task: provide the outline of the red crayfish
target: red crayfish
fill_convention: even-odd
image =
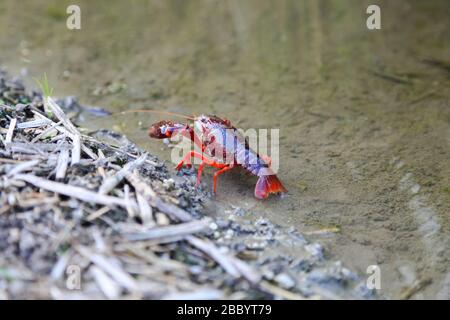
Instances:
[[[213,189],[215,194],[217,187],[217,179],[219,175],[235,167],[240,166],[252,174],[258,177],[254,193],[256,198],[261,199],[267,198],[272,193],[284,193],[288,191],[282,184],[270,166],[270,161],[266,158],[261,156],[250,148],[248,142],[245,138],[236,128],[232,126],[229,120],[223,119],[213,115],[202,115],[194,118],[182,116],[193,121],[193,126],[177,122],[164,120],[156,123],[150,127],[148,132],[150,137],[159,139],[170,138],[177,134],[181,134],[191,140],[202,152],[191,151],[186,154],[176,168],[178,170],[182,169],[183,164],[191,166],[192,156],[201,160],[198,170],[197,185],[200,183],[201,176],[204,165],[212,166],[218,169],[213,176]]]

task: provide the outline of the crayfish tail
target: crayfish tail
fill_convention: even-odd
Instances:
[[[282,184],[279,180],[276,175],[263,175],[261,176],[260,176],[256,184],[255,189],[255,197],[259,199],[264,199],[268,197],[270,193],[277,193],[281,192],[283,193],[287,192],[287,190]]]

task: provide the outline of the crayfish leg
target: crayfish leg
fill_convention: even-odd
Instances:
[[[232,166],[229,165],[215,172],[213,176],[213,192],[216,193],[217,189],[217,180],[218,176],[231,169],[232,169]]]

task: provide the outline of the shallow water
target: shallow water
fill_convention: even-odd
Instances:
[[[253,198],[255,179],[240,172],[230,172],[220,176],[218,194],[207,207],[209,214],[225,215],[237,205],[280,224],[294,226],[326,245],[329,255],[364,274],[369,265],[380,265],[382,280],[380,294],[397,298],[407,289],[424,282],[412,298],[450,298],[450,148],[450,83],[449,6],[447,1],[258,1],[111,1],[105,2],[79,1],[82,13],[82,29],[69,31],[66,27],[65,8],[71,1],[5,1],[0,2],[0,64],[7,66],[12,74],[21,73],[30,78],[47,73],[57,95],[77,95],[84,104],[107,107],[111,112],[146,107],[189,114],[213,113],[227,118],[240,128],[280,128],[280,178],[289,190],[287,197],[260,201]],[[166,160],[170,161],[170,152],[160,141],[148,139],[146,127],[162,117],[139,114],[86,119],[84,125],[90,129],[107,128],[121,131],[134,141]],[[373,3],[379,4],[382,12],[382,30],[370,31],[366,28],[366,7]],[[209,189],[212,171],[207,171],[203,178]],[[329,227],[334,232],[315,232]]]

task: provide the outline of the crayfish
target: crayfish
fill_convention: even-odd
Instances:
[[[235,167],[239,166],[243,168],[253,175],[258,176],[254,192],[255,197],[259,199],[267,198],[272,193],[284,193],[288,191],[282,184],[270,166],[270,162],[266,157],[262,157],[250,148],[248,142],[245,138],[236,128],[232,126],[229,120],[220,118],[213,115],[201,115],[197,117],[182,117],[193,120],[193,125],[185,124],[178,122],[164,120],[156,123],[150,127],[148,132],[150,137],[159,139],[170,138],[177,134],[180,134],[189,139],[198,147],[201,152],[194,150],[187,152],[175,169],[180,170],[184,164],[190,166],[192,157],[199,158],[201,162],[198,168],[197,185],[200,183],[203,167],[206,165],[217,168],[213,176],[213,190],[216,194],[218,176]],[[150,112],[153,110],[146,110]]]

